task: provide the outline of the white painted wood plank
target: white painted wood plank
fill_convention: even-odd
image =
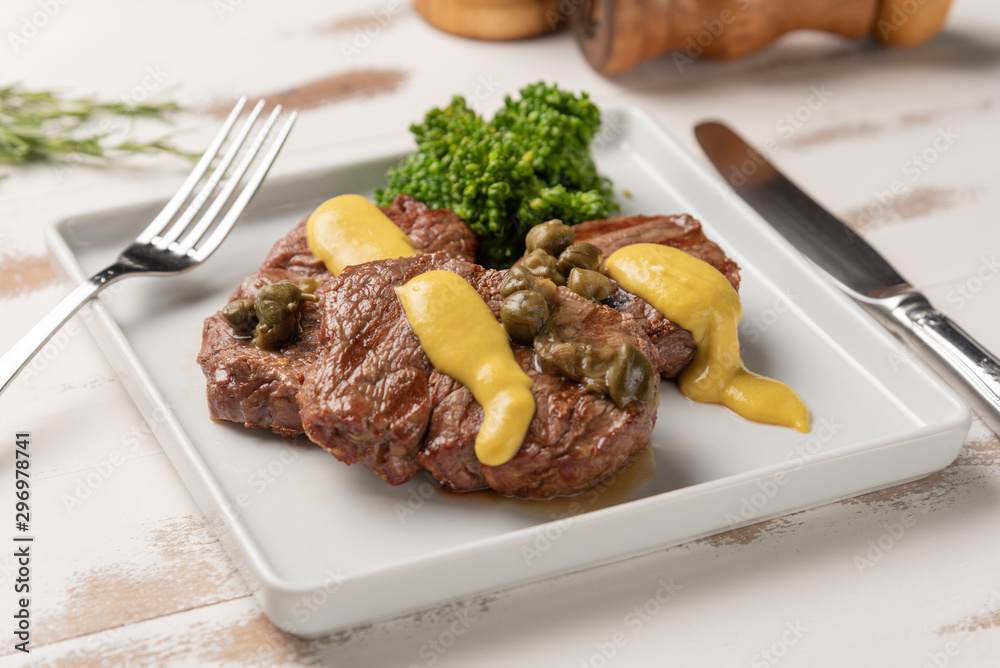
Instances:
[[[0,398],[0,436],[25,425],[34,432],[37,487],[36,650],[26,658],[0,647],[9,665],[483,665],[598,665],[619,632],[626,639],[608,665],[728,665],[776,665],[761,654],[772,647],[783,665],[924,665],[946,654],[948,665],[985,665],[1000,652],[1000,585],[995,568],[999,446],[978,423],[958,463],[925,480],[470,604],[373,627],[350,635],[307,642],[284,637],[263,619],[155,442],[142,436],[141,419],[87,334],[81,334],[39,374]],[[903,173],[905,161],[934,142],[936,130],[953,125],[962,137],[910,188],[914,199],[865,234],[944,309],[995,350],[1000,350],[996,311],[1000,282],[982,279],[983,257],[997,247],[995,158],[1000,148],[997,47],[1000,18],[987,0],[955,2],[947,33],[923,50],[887,51],[827,37],[800,35],[736,64],[698,62],[682,73],[664,58],[616,80],[598,76],[586,66],[568,34],[513,44],[484,44],[445,36],[424,25],[409,8],[397,14],[350,63],[341,47],[357,35],[352,27],[385,3],[294,2],[279,14],[266,4],[242,3],[220,15],[211,3],[146,3],[141,11],[121,0],[99,6],[67,4],[23,51],[8,55],[4,74],[27,83],[119,98],[141,86],[151,71],[162,79],[149,89],[201,108],[244,92],[268,93],[336,74],[366,69],[404,73],[403,81],[387,95],[349,99],[304,113],[276,171],[364,155],[455,92],[477,97],[488,112],[522,84],[542,78],[592,92],[601,104],[634,103],[646,108],[698,155],[689,128],[707,115],[726,118],[752,138],[781,139],[776,161],[834,211],[850,218]],[[168,193],[186,169],[172,158],[152,158],[111,170],[19,168],[0,187],[0,275],[37,264],[45,255],[38,220],[149,193]],[[7,347],[67,289],[44,276],[33,289],[0,291],[0,305],[10,319],[0,331],[0,350]],[[788,137],[779,124],[825,82],[834,94]],[[633,609],[654,600],[663,578],[682,586],[674,597],[639,626]],[[5,6],[0,33],[7,36],[38,4],[27,0]],[[196,148],[214,133],[214,123],[190,114],[181,123],[199,127],[179,139]],[[790,623],[809,629],[782,647]],[[9,586],[10,558],[0,561],[0,586]],[[70,512],[65,502],[90,490],[85,502]],[[903,534],[892,527],[911,516]]]

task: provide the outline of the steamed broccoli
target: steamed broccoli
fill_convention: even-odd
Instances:
[[[600,125],[600,112],[584,92],[579,96],[538,82],[522,89],[518,101],[506,96],[504,105],[489,123],[468,107],[464,98],[456,95],[447,107],[429,110],[423,122],[410,127],[419,149],[387,172],[388,187],[375,192],[380,204],[387,206],[398,193],[408,193],[434,208],[451,208],[482,238],[479,261],[486,266],[508,267],[523,253],[525,233],[533,226],[556,217],[570,224],[607,216],[617,210],[609,180],[598,175],[589,145]]]

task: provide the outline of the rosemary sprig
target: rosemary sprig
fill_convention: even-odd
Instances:
[[[197,159],[198,155],[183,151],[172,143],[168,135],[146,142],[130,138],[114,139],[121,127],[104,128],[137,118],[147,118],[170,123],[169,115],[180,108],[172,101],[149,103],[127,104],[123,102],[102,102],[93,97],[69,98],[48,90],[29,90],[17,85],[0,88],[0,163],[13,164],[87,158],[97,161],[108,161],[121,155],[163,152],[177,155],[190,159]],[[86,128],[99,120],[97,132]]]

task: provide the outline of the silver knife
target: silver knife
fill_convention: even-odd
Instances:
[[[695,127],[696,138],[708,157],[734,190],[769,223],[813,262],[826,272],[842,290],[866,307],[894,332],[917,339],[920,356],[945,378],[973,407],[994,431],[1000,430],[1000,361],[945,315],[935,309],[923,295],[912,287],[882,256],[848,226],[813,200],[780,172],[761,154],[725,125],[717,122],[704,122]]]

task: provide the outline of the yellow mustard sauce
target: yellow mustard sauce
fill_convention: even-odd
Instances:
[[[434,368],[467,386],[484,411],[484,420],[475,440],[475,455],[483,465],[500,466],[514,456],[525,436],[535,411],[535,402],[531,391],[532,381],[516,362],[506,331],[477,291],[461,277],[451,272],[436,270],[419,275],[396,290],[407,319]]]
[[[307,239],[310,250],[317,258],[321,259],[332,274],[338,275],[348,266],[376,260],[414,255],[420,253],[414,246],[412,241],[373,203],[360,195],[342,195],[326,201],[315,210],[307,222]]]
[[[697,346],[692,362],[679,378],[679,387],[684,395],[696,401],[722,404],[749,420],[791,427],[803,433],[810,431],[810,411],[792,389],[784,383],[747,371],[742,361],[737,333],[737,325],[742,316],[742,307],[737,293],[722,273],[710,265],[678,249],[658,244],[635,244],[616,250],[605,262],[605,272],[626,290],[644,299],[664,316],[690,332]]]

